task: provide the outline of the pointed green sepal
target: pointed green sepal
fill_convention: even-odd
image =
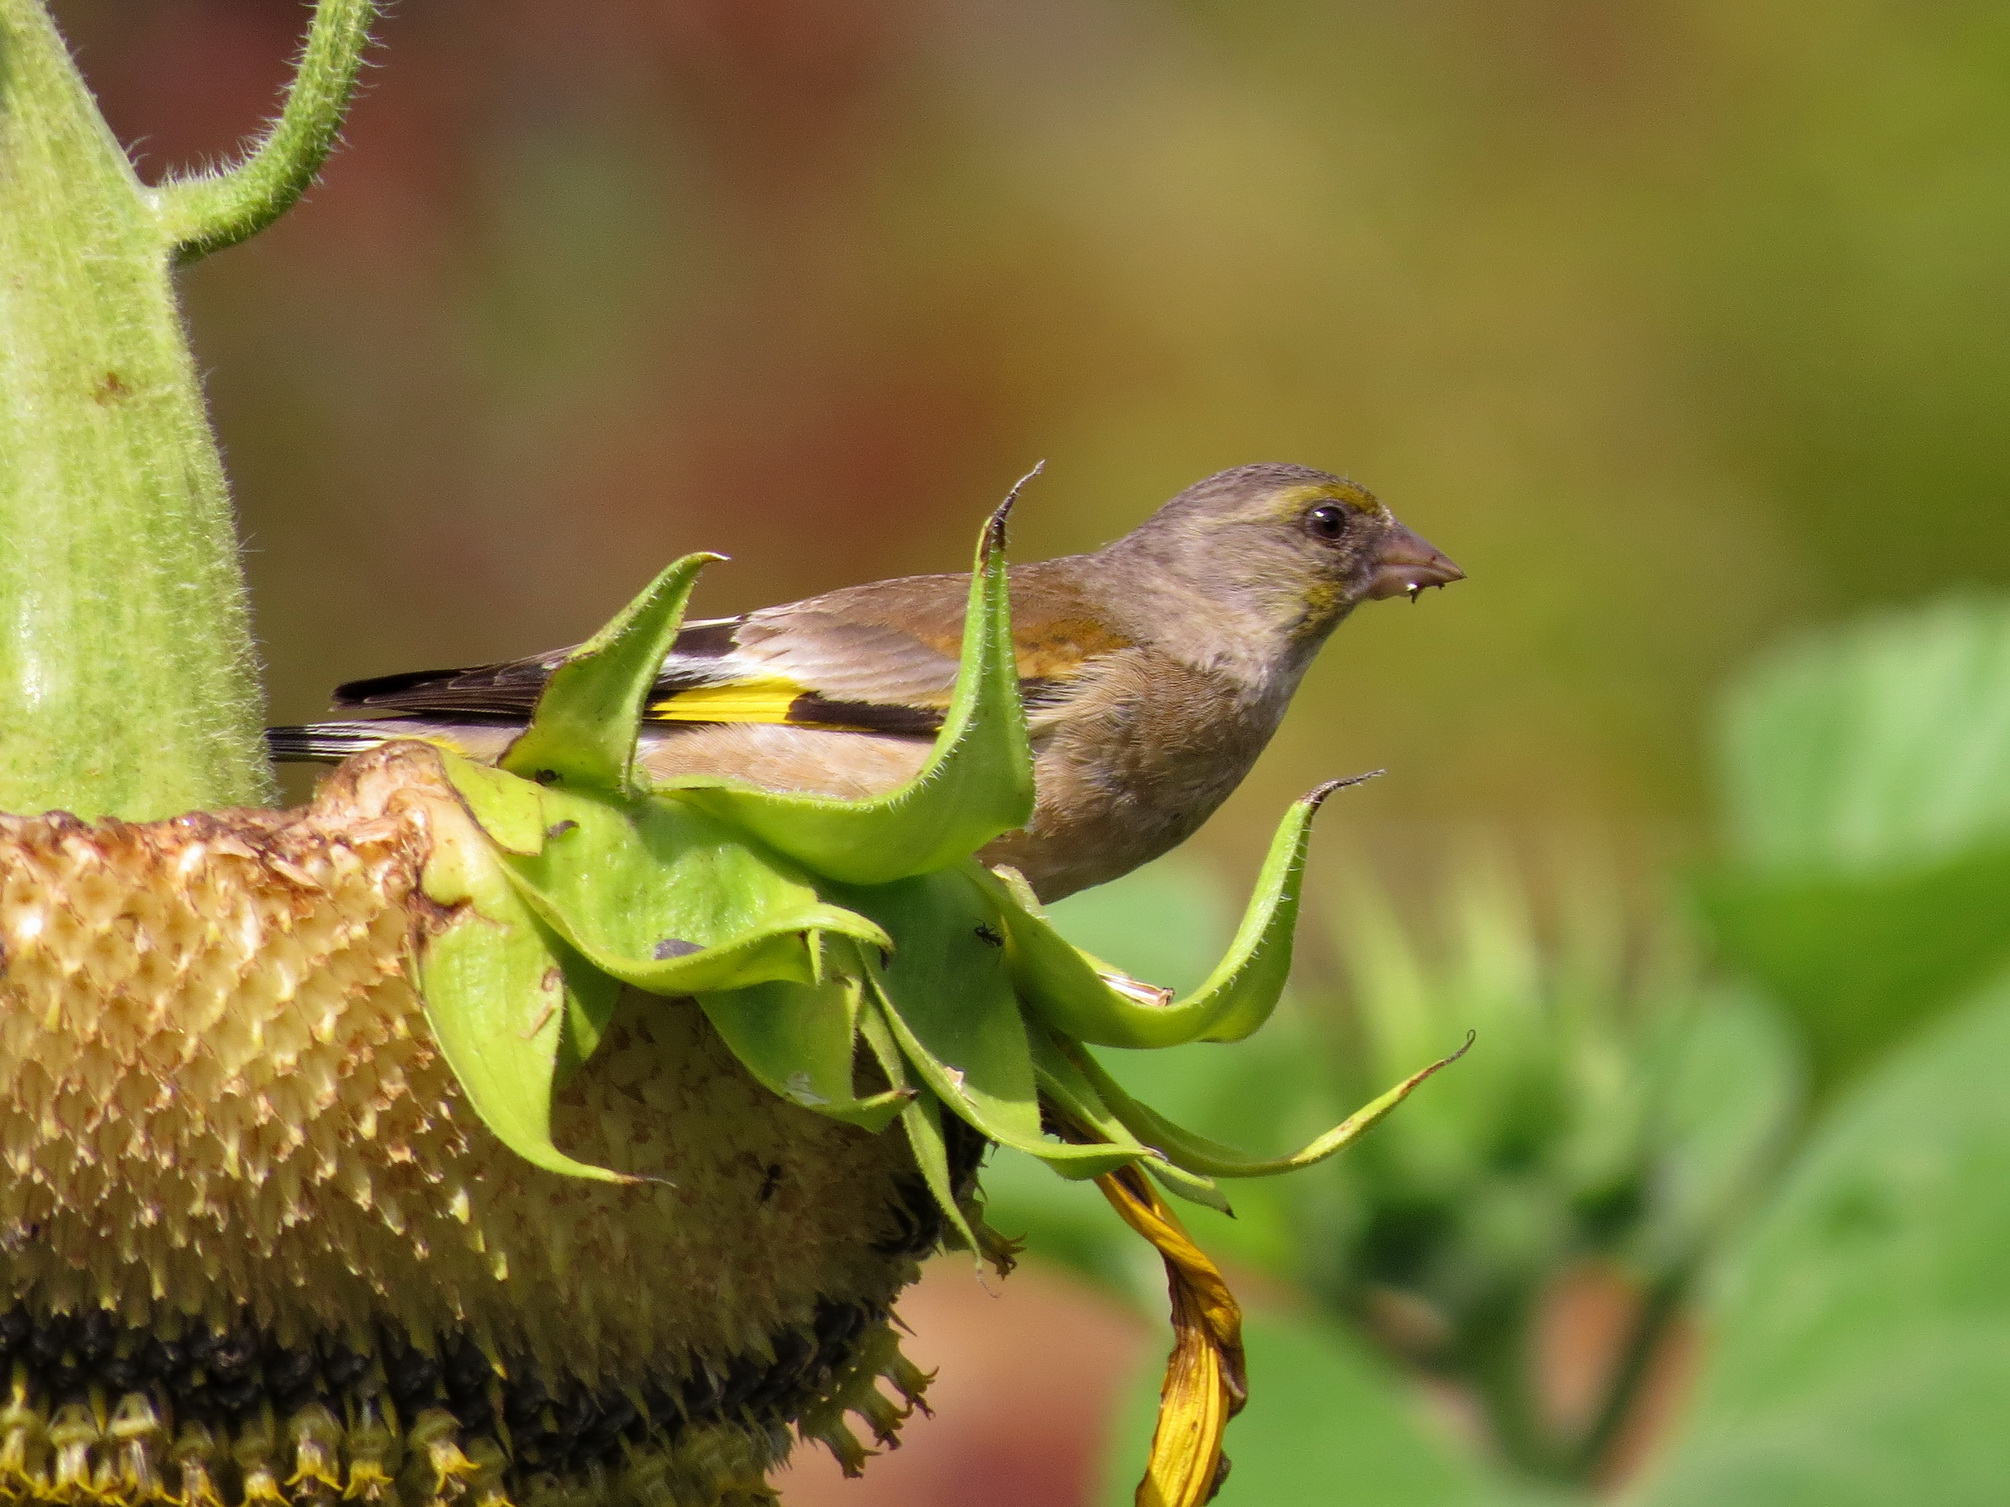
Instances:
[[[1009,1099],[998,1093],[1001,1059],[985,1061],[966,1056],[964,1061],[977,1063],[976,1073],[936,1054],[896,1009],[885,1009],[897,1042],[921,1079],[941,1104],[1000,1145],[1035,1157],[1068,1180],[1089,1180],[1141,1160],[1156,1161],[1161,1155],[1136,1143],[1121,1145],[1072,1143],[1049,1139],[1041,1133],[1037,1089],[1028,1070],[1029,1095],[1024,1099]]]
[[[443,749],[439,750],[443,771],[476,822],[499,848],[520,856],[533,856],[542,850],[546,835],[546,820],[543,813],[542,790],[534,783]]]
[[[901,1051],[925,1087],[950,1110],[998,1143],[1039,1158],[1065,1177],[1096,1177],[1136,1160],[1137,1149],[1072,1145],[1047,1138],[1039,1122],[1039,1096],[1025,1025],[1005,967],[998,914],[987,905],[972,863],[967,870],[948,870],[869,891],[857,903],[874,905],[874,918],[903,943],[880,967],[867,957],[869,990]]]
[[[581,953],[597,967],[623,982],[651,993],[664,996],[694,996],[777,983],[808,985],[815,983],[817,933],[844,925],[843,914],[827,907],[807,912],[778,914],[739,938],[687,954],[640,959],[581,946]]]
[[[939,1102],[926,1093],[915,1092],[907,1101],[899,1115],[916,1167],[942,1213],[969,1250],[977,1254],[982,1248],[956,1197],[950,1170]],[[917,1089],[910,1081],[906,1062],[874,990],[866,990],[860,998],[859,1031],[894,1092]]]
[[[1136,1153],[1067,1145],[1044,1137],[1026,1027],[1007,969],[1001,919],[989,893],[990,876],[973,863],[888,885],[841,892],[844,897],[901,942],[886,960],[865,956],[869,982],[905,1057],[923,1083],[944,1105],[995,1142],[1037,1156],[1068,1176],[1092,1177],[1129,1162]]]
[[[1247,1036],[1269,1019],[1288,980],[1304,862],[1313,817],[1328,795],[1369,775],[1322,785],[1295,804],[1277,830],[1241,924],[1224,958],[1200,988],[1188,998],[1157,1003],[1149,986],[1124,987],[1115,975],[1066,942],[1046,923],[1017,904],[1003,904],[1013,974],[1030,1010],[1060,1035],[1097,1044],[1128,1048],[1159,1048],[1199,1041],[1235,1041]],[[1011,893],[996,875],[985,874],[999,896]]]
[[[1044,1028],[1034,1025],[1028,1031],[1040,1096],[1054,1119],[1071,1124],[1083,1142],[1099,1140],[1125,1150],[1144,1165],[1170,1192],[1233,1217],[1233,1208],[1210,1179],[1162,1160],[1164,1153],[1135,1139],[1127,1127],[1110,1111],[1084,1073]]]
[[[1470,1035],[1458,1050],[1424,1067],[1297,1152],[1278,1158],[1257,1158],[1177,1126],[1141,1102],[1131,1097],[1085,1048],[1060,1043],[1062,1049],[1083,1072],[1113,1116],[1140,1141],[1158,1149],[1176,1166],[1209,1177],[1244,1178],[1265,1177],[1298,1170],[1322,1161],[1354,1143],[1429,1078],[1464,1055],[1474,1041]]]
[[[546,839],[537,854],[505,856],[504,867],[533,910],[595,966],[626,982],[658,994],[690,994],[741,988],[772,981],[811,983],[818,977],[817,932],[853,937],[876,949],[893,945],[885,932],[871,920],[824,900],[797,870],[743,839],[722,822],[672,800],[576,792],[553,787],[539,790]]]
[[[707,777],[669,782],[663,789],[744,829],[815,872],[852,884],[882,884],[940,869],[974,853],[997,836],[1024,825],[1032,814],[1034,795],[1030,747],[1012,639],[1003,539],[1005,519],[1020,490],[1017,486],[984,527],[972,580],[959,669],[946,719],[925,766],[912,781],[880,797],[859,801],[749,789]]]
[[[840,966],[851,960],[842,958],[828,977],[816,985],[772,982],[738,990],[700,995],[699,1003],[729,1049],[754,1076],[778,1096],[805,1108],[877,1133],[895,1119],[917,1091],[906,1087],[864,1097],[856,1095],[853,1080],[860,994],[864,986],[859,969]],[[850,951],[850,944],[841,940],[834,945],[841,951]]]
[[[624,794],[632,788],[632,766],[642,713],[664,658],[675,641],[696,576],[705,564],[725,557],[699,552],[676,561],[599,633],[577,649],[550,675],[528,726],[499,761],[503,771],[543,784]]]
[[[507,1146],[530,1163],[551,1172],[594,1180],[632,1183],[637,1179],[573,1159],[556,1148],[551,1135],[551,1100],[566,1015],[568,961],[562,944],[543,927],[505,875],[494,850],[477,830],[438,827],[422,880],[428,899],[459,911],[443,931],[428,940],[420,957],[419,982],[431,1031],[477,1117]]]
[[[623,982],[591,965],[555,934],[550,939],[560,958],[565,983],[565,1023],[559,1046],[553,1088],[563,1088],[597,1050],[619,1002]]]
[[[899,1116],[917,1167],[926,1185],[954,1231],[968,1249],[981,1257],[982,1245],[955,1196],[949,1165],[940,1102],[927,1094],[921,1094],[903,1107]]]

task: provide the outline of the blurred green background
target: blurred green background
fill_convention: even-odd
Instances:
[[[1340,633],[1248,785],[1175,864],[1070,913],[1099,951],[1177,983],[1288,799],[1333,774],[1391,768],[1324,817],[1300,1020],[1241,1085],[1180,1065],[1152,1090],[1216,1132],[1277,1144],[1479,1028],[1483,1041],[1362,1151],[1287,1191],[1250,1191],[1234,1230],[1195,1223],[1258,1286],[1259,1384],[1227,1502],[1440,1504],[1615,1487],[1658,1440],[1665,1462],[1636,1489],[1661,1504],[1999,1502],[2010,1463],[1972,1443],[2000,1435],[2010,1340],[1998,1263],[2010,1130],[1989,1117],[2010,1047],[1997,897],[2010,877],[2010,628],[1985,590],[2010,576],[2010,10],[2000,5],[1733,0],[410,0],[393,10],[342,151],[304,208],[185,279],[189,316],[236,490],[275,720],[311,719],[338,679],[537,651],[585,636],[671,556],[721,548],[697,608],[727,613],[880,575],[957,567],[973,522],[1035,458],[1049,464],[1014,525],[1022,559],[1096,545],[1205,472],[1266,458],[1352,473],[1471,575],[1415,608],[1373,605]],[[271,108],[306,14],[294,0],[60,0],[56,8],[114,125],[150,174],[222,155]],[[1616,1334],[1651,1312],[1658,1413],[1613,1421],[1543,1390],[1601,1344],[1551,1333],[1601,1311]],[[1082,1221],[999,1168],[1000,1210],[1112,1294],[1141,1291],[1089,1198]],[[1710,710],[1762,648],[1832,622],[1950,592],[1954,603],[1786,654]]]

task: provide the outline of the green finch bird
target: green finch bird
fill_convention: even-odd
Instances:
[[[1194,832],[1240,782],[1275,731],[1307,667],[1332,630],[1363,600],[1410,595],[1463,578],[1461,571],[1356,483],[1305,466],[1265,462],[1226,470],[1184,489],[1129,534],[1095,551],[1011,568],[1012,629],[1035,757],[1036,809],[1026,828],[1000,837],[980,856],[1021,870],[1044,901],[1110,880],[1166,852]],[[768,788],[854,798],[886,792],[916,774],[944,717],[956,675],[969,577],[944,573],[869,583],[732,618],[687,622],[662,665],[647,707],[638,761],[649,775],[722,774]],[[427,738],[474,758],[496,760],[523,728],[548,677],[567,649],[502,664],[392,675],[339,686],[337,704],[378,717],[269,730],[278,759],[337,760],[397,737]]]

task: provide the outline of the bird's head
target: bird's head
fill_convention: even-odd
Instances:
[[[1299,645],[1315,647],[1354,607],[1366,600],[1416,594],[1464,578],[1450,559],[1399,522],[1373,494],[1352,481],[1305,466],[1263,462],[1224,471],[1188,487],[1115,547],[1142,557],[1191,590]]]

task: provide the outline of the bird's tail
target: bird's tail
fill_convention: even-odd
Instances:
[[[335,763],[378,746],[401,733],[395,720],[359,720],[267,727],[265,736],[269,757],[278,762],[314,762]]]
[[[447,723],[424,718],[396,717],[269,727],[264,732],[269,755],[276,762],[336,763],[395,739],[416,739],[432,743],[469,758],[494,761],[523,728],[521,721],[499,721],[495,723]]]

